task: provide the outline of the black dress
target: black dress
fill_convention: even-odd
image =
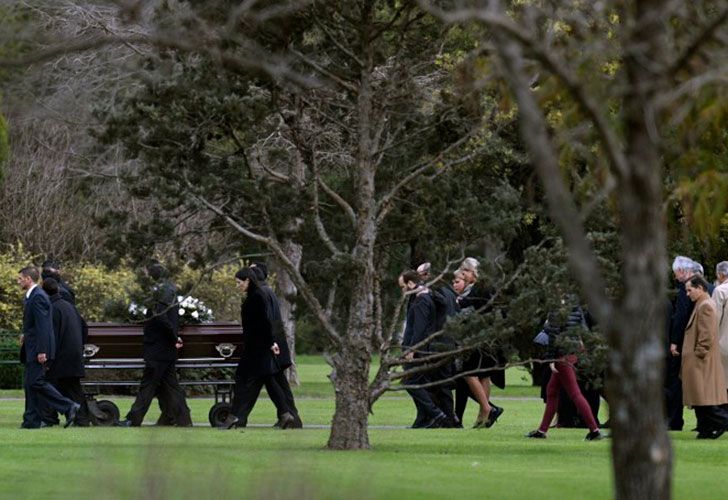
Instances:
[[[506,361],[504,356],[499,352],[488,352],[483,348],[477,348],[470,353],[463,363],[463,372],[475,372],[468,375],[480,378],[485,378],[490,377],[492,383],[503,390],[505,387],[505,370],[501,369],[495,370],[490,370],[491,368],[504,365]],[[481,287],[476,284],[472,287],[467,295],[461,296],[459,302],[461,311],[469,309],[482,314],[491,310],[490,303],[494,293],[490,288]],[[482,369],[484,371],[475,371]]]

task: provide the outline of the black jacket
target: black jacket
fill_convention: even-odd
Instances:
[[[277,357],[277,362],[281,369],[286,369],[292,365],[290,351],[285,334],[278,299],[271,287],[264,283],[261,286],[261,290],[265,296],[267,312],[271,322],[273,338],[280,348],[280,353]]]
[[[411,347],[419,343],[436,331],[436,316],[435,305],[431,294],[428,290],[416,294],[410,297],[407,308],[406,324],[402,342],[402,347],[407,348]],[[416,349],[419,351],[428,351],[430,346],[426,345]]]
[[[75,306],[76,302],[75,292],[68,284],[63,281],[59,281],[59,294],[61,297],[63,299]]]
[[[273,332],[273,324],[269,304],[265,291],[261,287],[249,291],[246,298],[241,307],[241,321],[243,332],[243,349],[240,361],[239,370],[248,375],[256,376],[271,375],[278,373],[282,369],[278,362],[278,356],[274,356],[271,350],[272,345],[276,341]]]
[[[53,334],[52,317],[52,308],[49,296],[37,285],[28,298],[24,300],[23,334],[24,340],[21,349],[21,362],[37,361],[38,353],[45,353],[49,359],[53,359],[55,355],[55,339]]]
[[[178,337],[179,325],[178,305],[176,298],[176,287],[170,282],[165,282],[158,285],[153,289],[151,301],[148,308],[148,318],[145,322],[143,329],[144,359],[148,361],[173,361],[177,359],[177,350],[175,346]]]
[[[56,351],[55,358],[47,374],[50,379],[55,379],[73,377],[84,377],[83,345],[86,341],[88,336],[88,327],[74,305],[63,299],[59,293],[51,297],[54,335],[56,344]]]
[[[477,312],[482,313],[486,312],[493,307],[489,304],[493,296],[494,292],[489,288],[482,287],[476,283],[470,290],[468,294],[460,297],[458,301],[461,310],[464,310],[468,308],[472,308]]]
[[[582,308],[578,306],[574,306],[564,321],[560,320],[558,312],[550,313],[547,321],[544,327],[544,331],[549,337],[547,356],[549,358],[555,359],[567,354],[573,353],[565,352],[563,348],[557,345],[557,339],[561,334],[570,330],[579,328],[588,329],[588,325],[587,318]]]
[[[441,330],[444,326],[447,318],[456,314],[460,311],[460,307],[457,301],[457,295],[453,289],[449,286],[443,286],[436,289],[431,290],[433,299],[435,306],[437,315],[436,324],[436,330]]]
[[[686,327],[693,310],[694,304],[687,295],[684,282],[677,282],[678,292],[674,303],[672,315],[670,323],[670,343],[677,345],[678,351],[682,351],[683,340]]]

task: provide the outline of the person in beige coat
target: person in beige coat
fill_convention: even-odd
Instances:
[[[717,309],[719,344],[721,355],[721,359],[725,377],[726,385],[728,385],[728,261],[723,261],[716,265],[716,274],[719,284],[714,290],[712,297],[716,304]]]
[[[724,373],[722,368],[718,343],[718,327],[716,307],[708,292],[709,284],[702,276],[696,275],[686,282],[686,293],[695,306],[685,331],[682,356],[681,373],[683,388],[683,404],[694,408],[696,414],[698,435],[698,439],[717,439],[728,429],[728,411],[719,406],[728,403]]]

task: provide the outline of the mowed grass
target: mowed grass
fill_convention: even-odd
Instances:
[[[540,400],[522,397],[538,395],[518,371],[508,372],[510,387],[505,391],[494,391],[493,396],[507,411],[492,429],[413,430],[404,428],[414,419],[414,407],[405,393],[389,393],[376,404],[370,419],[371,451],[337,452],[325,450],[329,429],[312,427],[296,431],[280,431],[269,428],[276,418],[273,405],[263,396],[251,415],[249,429],[224,432],[204,426],[187,429],[145,427],[139,428],[87,428],[18,430],[23,407],[23,400],[0,400],[0,498],[96,498],[100,499],[157,498],[191,499],[206,498],[459,498],[554,498],[575,499],[610,498],[613,490],[608,441],[583,442],[585,430],[553,429],[546,440],[527,440],[522,435],[537,426],[544,407]],[[728,437],[712,442],[696,441],[692,432],[671,433],[676,455],[675,498],[724,498],[728,489]],[[331,391],[323,391],[329,369],[320,358],[300,358],[301,387],[294,389],[305,425],[328,426],[334,410]],[[188,400],[196,423],[205,424],[212,401],[204,397]],[[112,398],[124,414],[131,405],[131,398]],[[465,420],[469,425],[475,420],[475,407],[470,404]],[[152,423],[159,414],[155,404],[146,419]],[[690,412],[687,427],[695,424]],[[0,396],[11,397],[16,393],[3,392]]]

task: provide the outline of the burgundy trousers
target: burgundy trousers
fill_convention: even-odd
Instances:
[[[556,362],[555,365],[558,372],[552,374],[546,390],[546,408],[539,429],[542,432],[546,433],[553,418],[557,411],[559,404],[560,389],[563,387],[569,397],[574,403],[579,414],[587,425],[590,431],[598,430],[598,426],[589,406],[586,400],[580,390],[577,382],[575,369],[573,365],[576,361],[576,356],[569,355]]]

